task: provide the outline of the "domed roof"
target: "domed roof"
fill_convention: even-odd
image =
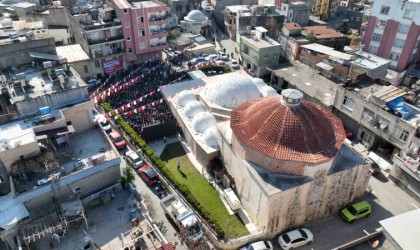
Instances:
[[[201,112],[197,114],[196,114],[193,119],[191,123],[192,128],[197,132],[199,133],[203,133],[206,129],[217,124],[215,117],[208,112]]]
[[[212,148],[217,149],[219,148],[217,141],[217,127],[215,126],[211,126],[205,130],[202,136],[202,139],[203,143]]]
[[[184,19],[192,21],[202,21],[208,18],[200,11],[198,10],[193,10],[188,13],[188,14]]]
[[[177,94],[176,104],[179,106],[183,107],[189,102],[193,100],[196,100],[196,95],[193,91],[189,90],[184,90]]]
[[[269,96],[271,96],[278,95],[277,91],[273,88],[271,86],[265,85],[267,86],[263,86],[261,89],[262,94],[264,97]]]
[[[183,111],[184,115],[188,117],[188,118],[192,118],[198,113],[206,111],[206,110],[203,104],[200,102],[196,100],[192,100],[194,101],[189,101],[185,106]]]
[[[207,100],[213,103],[223,107],[232,109],[237,107],[243,103],[249,100],[261,97],[261,93],[256,85],[251,78],[239,73],[228,73],[230,74],[225,74],[214,77],[214,84],[209,84],[203,89],[202,93]]]
[[[335,156],[342,144],[345,138],[345,134],[343,126],[340,120],[327,109],[317,104],[307,101],[297,99],[295,103],[286,105],[283,96],[277,95],[249,101],[245,103],[233,111],[231,115],[231,127],[238,140],[242,143],[244,147],[248,147],[272,159],[308,163],[321,163]]]

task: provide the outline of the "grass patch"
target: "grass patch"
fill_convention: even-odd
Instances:
[[[178,183],[178,185],[185,187],[196,202],[199,210],[203,211],[204,210],[210,222],[211,221],[224,232],[224,236],[229,239],[247,235],[248,231],[240,219],[235,215],[231,215],[229,214],[216,191],[201,174],[196,169],[189,160],[181,144],[178,142],[166,146],[160,158],[165,162],[164,166],[162,170],[174,183]],[[177,162],[180,161],[180,170],[177,169]]]

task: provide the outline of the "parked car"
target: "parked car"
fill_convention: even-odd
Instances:
[[[207,61],[211,61],[217,58],[219,56],[216,54],[210,54],[209,56],[205,57],[206,62]]]
[[[214,60],[213,62],[217,65],[225,65],[225,62],[221,60]]]
[[[199,56],[200,57],[204,58],[208,56],[208,54],[204,53]]]
[[[374,162],[370,165],[369,170],[371,173],[373,175],[377,173],[380,173],[381,172],[381,168],[379,166],[376,162]]]
[[[296,229],[285,233],[279,236],[278,241],[282,249],[283,249],[287,250],[292,249],[309,244],[313,242],[313,234],[307,229],[303,228],[301,229]]]
[[[105,133],[109,134],[112,130],[112,128],[108,120],[102,115],[98,115],[98,117],[97,121],[100,126],[105,132]]]
[[[223,52],[218,52],[219,58],[220,59],[224,61],[227,61],[229,59],[228,55]]]
[[[159,179],[155,171],[148,165],[143,165],[139,170],[138,168],[138,173],[148,186],[152,186],[158,182],[159,180]]]
[[[87,81],[87,85],[89,89],[92,89],[93,88],[101,85],[101,81],[97,79],[91,79]]]
[[[136,152],[129,150],[131,151],[126,152],[125,157],[126,161],[135,169],[137,169],[141,166],[145,164],[144,163],[142,159],[140,157]]]
[[[343,219],[348,222],[353,222],[353,221],[370,215],[371,213],[371,205],[366,201],[362,201],[353,204],[345,208],[340,211],[340,214]]]
[[[109,133],[110,138],[114,145],[117,149],[122,149],[126,148],[126,143],[124,139],[122,137],[117,131],[113,130],[111,131],[113,132]]]
[[[230,63],[230,67],[233,69],[239,69],[240,68],[238,62],[234,59],[232,59]]]
[[[198,64],[199,63],[206,62],[206,60],[202,57],[198,57],[196,58],[195,58],[191,60],[190,61],[191,64],[194,65]]]
[[[269,241],[260,241],[252,243],[251,243],[239,249],[242,250],[270,250],[274,249],[272,243]]]

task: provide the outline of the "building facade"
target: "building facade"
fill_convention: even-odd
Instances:
[[[391,60],[390,68],[395,70],[400,73],[405,71],[411,64],[418,61],[418,52],[420,29],[420,2],[412,0],[402,1],[380,0],[376,0],[373,4],[371,11],[366,13],[368,16],[368,24],[363,36],[364,50],[368,52],[379,56]]]
[[[301,26],[307,26],[309,23],[309,16],[310,18],[311,9],[309,5],[305,2],[297,1],[299,2],[283,3],[282,3],[280,7],[281,8],[276,11],[281,15],[285,16],[285,18],[287,22],[291,22],[299,24]]]
[[[169,47],[167,40],[168,33],[166,25],[168,14],[168,9],[166,5],[156,0],[146,1],[138,1],[129,2],[125,0],[115,0],[113,1],[117,17],[121,21],[123,41],[125,45],[124,50],[127,63],[140,63],[149,60],[156,60],[161,58],[161,51],[164,49]]]

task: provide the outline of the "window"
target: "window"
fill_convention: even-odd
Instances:
[[[130,22],[126,21],[125,23],[125,27],[128,28],[130,27]]]
[[[146,46],[145,42],[140,42],[140,49],[145,49],[146,47]]]
[[[127,14],[128,13],[128,9],[126,8],[123,10],[124,14]]]
[[[372,41],[379,42],[380,42],[380,41],[382,37],[382,35],[377,33],[374,33],[372,37]]]
[[[387,22],[383,20],[379,20],[377,23],[377,27],[382,29],[385,28],[386,23]]]
[[[398,32],[400,33],[407,34],[409,30],[410,25],[409,27],[409,25],[401,24],[399,27]]]
[[[126,39],[127,41],[131,41],[131,36],[127,36]]]
[[[355,104],[353,99],[346,96],[344,96],[343,105],[343,106],[352,111],[353,111],[354,106]]]
[[[404,17],[406,19],[413,19],[414,15],[414,11],[410,10],[405,10],[403,18]]]
[[[393,45],[398,48],[402,48],[404,44],[404,40],[402,39],[397,38],[394,40],[394,44]]]
[[[89,73],[88,66],[86,65],[84,65],[84,71],[87,75]]]
[[[374,118],[374,114],[375,116],[374,112],[366,108],[365,107],[362,115],[362,119],[369,122],[372,122]]]
[[[249,46],[248,46],[245,44],[244,43],[243,52],[248,55],[249,55]]]
[[[94,61],[96,69],[97,68],[101,67],[100,66],[100,62],[96,60],[97,61]]]
[[[386,131],[387,130],[389,125],[389,121],[382,117],[383,116],[377,115],[376,119],[374,123],[375,124],[373,124],[376,129],[380,129],[384,131]]]
[[[144,20],[143,16],[139,16],[141,17],[137,17],[137,22],[139,23],[143,23],[144,21]]]
[[[378,50],[378,47],[372,46],[369,47],[369,52],[373,54],[376,54]]]
[[[139,36],[145,36],[145,31],[143,30],[139,30]]]
[[[389,14],[390,7],[388,6],[382,6],[381,9],[380,14],[387,15]]]
[[[407,141],[409,134],[409,132],[399,127],[396,130],[396,139],[397,137],[400,141],[405,142]]]
[[[132,54],[133,50],[132,52],[132,48],[128,48],[128,53],[131,54]]]
[[[391,59],[393,61],[398,61],[400,54],[395,52],[391,52],[389,59]]]
[[[0,173],[0,183],[6,182],[5,181],[5,180],[4,176]]]

